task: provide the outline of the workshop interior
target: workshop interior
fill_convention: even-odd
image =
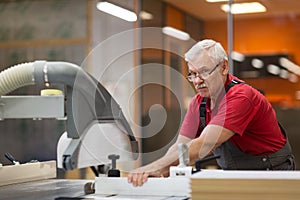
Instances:
[[[254,184],[252,194],[244,188],[244,182],[232,182],[232,177],[251,178],[266,177],[263,182],[274,178],[273,183],[280,188],[276,197],[268,195],[265,199],[280,199],[290,194],[287,199],[300,199],[300,194],[296,189],[300,184],[300,134],[300,36],[300,0],[119,0],[2,0],[0,4],[0,132],[0,199],[37,199],[41,194],[43,199],[105,199],[116,195],[116,190],[125,195],[148,195],[153,199],[220,199],[222,185],[232,192],[230,186],[240,187],[241,194],[237,194],[236,199],[260,199],[254,191],[260,187],[267,189],[268,182],[262,186]],[[151,162],[161,157],[175,141],[189,103],[195,94],[194,88],[185,78],[188,71],[184,55],[197,41],[207,38],[213,39],[220,42],[228,53],[231,73],[242,79],[263,93],[275,110],[278,120],[287,132],[296,163],[296,170],[293,174],[285,172],[275,172],[269,176],[261,172],[219,172],[213,173],[206,169],[219,170],[215,158],[208,159],[199,165],[195,174],[190,166],[186,166],[186,179],[179,178],[177,172],[171,171],[170,178],[159,178],[140,188],[131,188],[124,178],[102,182],[101,178],[108,175],[122,177],[123,173]],[[50,189],[41,185],[46,180],[59,180],[50,184]],[[229,182],[214,182],[218,175]],[[33,192],[22,192],[18,187],[31,188]],[[211,185],[216,186],[217,193],[209,194]],[[290,186],[290,190],[283,190],[281,185]],[[187,146],[181,146],[181,151],[186,151]],[[109,5],[118,10],[109,11]],[[52,189],[67,187],[64,191]],[[251,196],[242,198],[243,192]],[[35,193],[37,187],[43,188]],[[100,197],[91,195],[96,192]],[[253,6],[246,9],[242,6]],[[134,197],[141,200],[142,196]],[[197,185],[200,189],[194,189]]]

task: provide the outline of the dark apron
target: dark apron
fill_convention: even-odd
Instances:
[[[229,170],[295,170],[295,166],[294,157],[292,153],[290,145],[287,138],[285,146],[281,149],[276,152],[269,155],[263,156],[257,156],[248,154],[243,152],[228,140],[214,150],[214,155],[220,155],[220,157],[217,161],[219,165],[222,169]]]

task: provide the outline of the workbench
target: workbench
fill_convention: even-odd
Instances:
[[[59,197],[79,197],[84,196],[84,187],[85,183],[89,182],[89,180],[78,180],[56,179],[48,179],[46,180],[32,181],[28,182],[8,185],[2,186],[0,188],[0,199],[11,200],[33,200],[37,199],[46,200],[54,200]]]
[[[95,180],[81,180],[59,179],[47,179],[49,180],[30,181],[32,182],[21,183],[3,186],[0,187],[0,199],[7,200],[60,200],[83,199],[99,200],[110,199],[119,199],[126,200],[130,199],[155,200],[181,200],[187,198],[181,197],[169,197],[156,195],[150,196],[141,196],[129,195],[125,196],[115,195],[104,195],[94,194],[86,195],[84,192],[84,185],[89,182],[93,181]]]
[[[38,162],[4,166],[0,166],[0,199],[25,200],[41,199],[42,200],[55,200],[78,199],[93,199],[97,200],[104,199],[161,199],[168,200],[166,199],[179,200],[186,199],[189,197],[190,189],[189,178],[174,178],[151,178],[145,183],[143,187],[134,187],[128,183],[126,177],[108,177],[104,176],[97,177],[93,180],[82,180],[60,179],[56,179],[56,161],[47,161],[43,162]],[[95,194],[85,194],[90,192],[85,191],[85,185],[88,183],[95,183]]]
[[[48,162],[44,163],[34,163],[15,166],[9,166],[0,168],[2,185],[0,187],[0,199],[11,200],[31,200],[35,199],[48,200],[89,199],[99,200],[110,199],[125,199],[172,200],[192,199],[213,200],[254,200],[300,200],[300,171],[257,171],[213,170],[202,170],[189,177],[150,178],[142,187],[135,187],[127,183],[127,177],[121,177],[117,178],[109,177],[98,177],[94,180],[78,180],[50,178],[54,176],[55,168],[55,162]],[[84,188],[86,184],[91,182],[95,183],[96,194],[85,194]],[[6,176],[8,184],[4,185],[3,180]],[[9,171],[17,169],[13,174]],[[15,179],[12,174],[16,175]]]

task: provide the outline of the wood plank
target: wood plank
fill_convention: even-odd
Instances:
[[[31,181],[47,179],[52,178],[56,178],[56,161],[47,161],[45,162],[41,162],[29,163],[18,165],[0,166],[0,186],[18,183],[28,182]]]

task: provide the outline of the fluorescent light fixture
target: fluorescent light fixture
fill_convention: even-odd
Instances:
[[[261,59],[255,58],[251,60],[251,63],[254,68],[259,69],[263,68],[264,64],[264,63]]]
[[[280,69],[277,65],[269,64],[267,67],[267,71],[271,74],[275,75],[279,75],[280,73]]]
[[[300,76],[300,66],[298,65],[297,65],[288,59],[284,57],[280,57],[282,58],[279,58],[279,64],[285,68],[289,71],[295,74]]]
[[[150,13],[145,11],[141,11],[139,14],[139,17],[143,20],[152,20],[153,19],[153,15]]]
[[[241,53],[234,51],[232,51],[231,54],[231,58],[236,61],[241,62],[243,62],[245,59],[245,55],[244,55]]]
[[[279,76],[284,79],[288,79],[290,75],[290,74],[287,70],[283,69],[281,69]]]
[[[238,14],[255,13],[266,12],[266,9],[261,3],[257,2],[251,2],[249,3],[235,3],[231,5],[231,13],[234,14]],[[230,9],[228,4],[225,4],[221,6],[221,9],[226,12],[229,12]]]
[[[97,5],[97,9],[104,12],[112,15],[127,21],[132,22],[136,21],[137,19],[137,15],[133,12],[123,8],[115,5],[108,2],[98,2]]]
[[[167,35],[171,36],[180,40],[188,40],[190,39],[190,35],[187,33],[180,30],[176,29],[172,27],[163,27],[162,32]]]

